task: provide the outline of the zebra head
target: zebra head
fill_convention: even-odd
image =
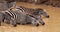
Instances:
[[[36,15],[42,15],[46,17],[47,18],[49,18],[49,16],[47,12],[43,9],[36,9],[36,12],[33,13]]]

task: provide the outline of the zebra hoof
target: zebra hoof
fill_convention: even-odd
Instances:
[[[39,25],[40,24],[35,25],[38,27]]]
[[[41,24],[44,25],[45,25],[45,23]]]
[[[13,25],[15,27],[18,25]]]
[[[20,23],[16,23],[19,25],[20,25]]]
[[[51,16],[46,16],[48,18]]]

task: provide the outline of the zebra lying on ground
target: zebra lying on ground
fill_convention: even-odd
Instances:
[[[24,12],[22,13],[24,13],[31,16],[35,17],[43,26],[45,23],[42,18],[41,15],[46,16],[44,17],[49,18],[49,16],[45,10],[43,9],[39,9],[41,8],[34,9],[28,8],[21,6],[17,7],[19,6],[16,6],[16,9],[21,9],[19,10]]]
[[[14,26],[16,26],[18,22],[20,24],[25,24],[29,23],[35,25],[35,26],[39,26],[39,21],[35,19],[35,18],[30,16],[23,13],[21,13],[23,12],[18,9],[15,10],[17,11],[12,11],[12,10],[11,8],[9,12],[8,10],[6,11],[1,11],[0,16],[1,16],[0,19],[0,24],[1,26],[1,22],[6,22],[12,24]],[[3,21],[3,20],[7,20],[8,21]]]

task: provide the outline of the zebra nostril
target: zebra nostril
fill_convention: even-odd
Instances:
[[[50,15],[46,16],[48,18],[51,16],[48,16]]]

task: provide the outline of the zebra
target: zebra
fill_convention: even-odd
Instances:
[[[39,22],[43,25],[45,25],[45,22],[43,20],[41,15],[46,16],[44,17],[49,18],[49,16],[45,10],[45,9],[38,8],[36,9],[27,8],[22,6],[16,6],[16,9],[21,9],[19,10],[23,11],[24,14],[29,15],[35,17],[38,21],[39,19]]]
[[[20,24],[26,24],[29,23],[35,25],[35,26],[39,26],[38,20],[35,19],[34,17],[31,17],[32,16],[26,15],[24,13],[22,13],[22,11],[19,11],[19,9],[16,9],[16,11],[12,11],[12,9],[10,9],[10,11],[7,10],[0,13],[0,16],[2,16],[2,17],[0,17],[0,25],[1,25],[2,20],[8,20],[6,22],[13,25],[15,27],[17,26],[17,23],[20,23]],[[3,15],[5,15],[3,16]],[[1,18],[3,18],[1,19]],[[2,14],[1,14],[2,13]],[[3,17],[4,17],[4,18]],[[5,22],[5,21],[4,21]]]
[[[15,16],[16,14],[16,18],[15,18],[17,22],[18,23],[23,24],[27,24],[28,23],[32,24],[36,26],[40,26],[39,25],[38,19],[37,21],[34,17],[32,17],[23,13],[21,13],[23,12],[18,9],[17,8],[15,12],[12,13],[16,13]]]

